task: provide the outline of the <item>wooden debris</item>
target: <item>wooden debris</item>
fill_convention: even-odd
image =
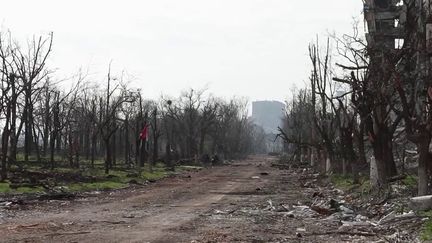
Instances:
[[[431,210],[432,208],[432,195],[427,195],[429,196],[425,196],[415,197],[410,199],[410,205],[409,205],[412,210],[421,211]]]
[[[407,175],[397,175],[399,176],[395,176],[387,179],[388,182],[391,183],[395,182],[400,181],[407,178]]]

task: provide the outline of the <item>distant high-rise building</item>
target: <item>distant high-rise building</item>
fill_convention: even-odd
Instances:
[[[283,115],[284,117],[285,104],[281,102],[277,101],[256,101],[252,103],[252,118],[255,124],[259,125],[264,129],[266,133],[277,134],[277,127],[281,126]]]

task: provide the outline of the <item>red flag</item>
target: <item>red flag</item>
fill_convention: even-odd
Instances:
[[[149,125],[145,125],[143,129],[140,133],[140,139],[142,140],[146,140],[148,136]]]

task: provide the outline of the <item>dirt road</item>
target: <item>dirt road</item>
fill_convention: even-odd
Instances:
[[[279,205],[292,205],[304,199],[304,193],[300,190],[298,177],[290,172],[271,167],[272,158],[257,157],[230,165],[205,169],[201,171],[166,179],[148,186],[81,198],[71,202],[65,201],[51,201],[8,212],[0,226],[0,242],[7,242],[339,242],[353,241],[352,237],[326,234],[332,228],[325,228],[322,223],[315,219],[306,219],[292,218],[273,210]],[[298,234],[299,228],[308,230]],[[306,232],[314,232],[319,234],[310,234]],[[363,236],[359,241],[366,240]]]

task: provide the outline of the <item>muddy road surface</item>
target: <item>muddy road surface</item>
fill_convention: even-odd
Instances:
[[[0,223],[0,242],[177,242],[356,242],[369,242],[367,236],[333,234],[329,233],[340,225],[327,225],[315,218],[292,217],[286,213],[291,205],[297,204],[307,197],[299,185],[299,176],[292,171],[279,169],[270,165],[276,158],[264,157],[255,157],[224,166],[209,168],[161,180],[150,185],[88,196],[71,201],[52,201],[29,205],[13,210],[3,211]]]

